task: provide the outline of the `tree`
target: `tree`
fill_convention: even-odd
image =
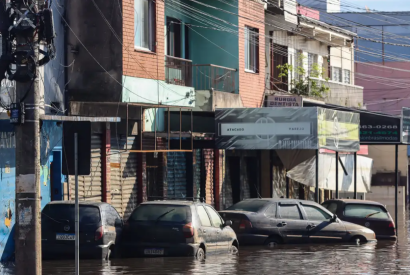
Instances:
[[[304,55],[300,55],[297,60],[297,66],[295,67],[286,63],[286,64],[276,66],[280,71],[279,78],[288,77],[295,70],[297,77],[291,81],[291,88],[290,92],[293,94],[300,95],[309,96],[317,98],[323,98],[330,90],[329,86],[328,88],[323,82],[311,78],[318,78],[321,76],[327,83],[330,78],[325,77],[325,70],[319,66],[319,64],[313,62],[310,75],[306,73],[306,71],[303,66],[304,60],[306,58]]]

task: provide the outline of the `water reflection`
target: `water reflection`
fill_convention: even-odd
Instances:
[[[390,241],[382,241],[360,245],[350,244],[320,245],[299,245],[285,246],[273,249],[258,247],[241,247],[239,256],[226,255],[209,257],[203,262],[199,262],[191,258],[164,258],[132,259],[119,259],[108,262],[95,260],[81,261],[81,274],[165,274],[292,274],[410,274],[409,238],[407,228],[401,229],[398,243]],[[43,261],[43,274],[73,274],[75,262],[71,261]],[[11,268],[1,270],[0,274],[12,274]]]

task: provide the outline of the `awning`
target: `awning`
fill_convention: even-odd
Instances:
[[[334,154],[319,154],[319,165],[322,169],[319,169],[319,188],[336,191],[336,186],[335,180],[336,178],[336,159]],[[308,186],[313,187],[316,185],[315,173],[310,172],[315,170],[316,160],[315,156],[297,165],[287,173],[288,178]],[[357,156],[357,192],[366,193],[370,191],[373,161],[371,158],[361,156]],[[343,171],[341,166],[339,163],[339,171],[338,175],[339,187],[339,191],[354,192],[354,155],[341,155],[340,158],[343,164],[346,169],[347,175]]]

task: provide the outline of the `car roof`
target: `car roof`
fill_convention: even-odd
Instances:
[[[104,205],[109,205],[108,203],[102,202],[83,201],[82,201],[81,202],[80,200],[79,205],[84,205],[95,206],[100,207]],[[76,202],[71,200],[69,201],[53,201],[48,203],[48,205],[74,205],[75,203]]]
[[[164,205],[170,205],[168,204],[177,205],[193,205],[200,202],[189,201],[179,200],[156,200],[154,201],[149,201],[141,203],[141,205],[153,204]]]
[[[246,199],[241,201],[241,202],[246,201],[260,201],[273,202],[296,203],[312,204],[316,204],[316,202],[305,200],[296,199],[278,198],[255,198],[251,199]]]
[[[362,204],[375,205],[379,205],[383,206],[383,204],[379,203],[379,202],[367,200],[351,199],[333,199],[325,201],[325,203],[328,202],[343,202],[345,204]]]

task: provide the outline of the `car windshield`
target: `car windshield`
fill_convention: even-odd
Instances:
[[[48,204],[42,212],[43,217],[47,217],[51,220],[58,222],[70,222],[75,221],[75,210],[74,212],[75,204]],[[92,224],[99,223],[101,220],[100,211],[98,207],[85,205],[79,205],[79,219],[80,223],[85,224]]]
[[[228,208],[226,209],[229,210],[245,211],[254,212],[258,212],[268,204],[270,203],[269,201],[259,200],[246,200],[235,204]]]
[[[143,204],[136,208],[130,217],[130,221],[146,221],[169,222],[177,222],[186,223],[188,217],[190,213],[190,207],[182,205],[150,204]]]
[[[389,218],[388,214],[384,208],[378,205],[356,204],[347,204],[344,211],[344,216],[348,217],[361,218],[374,218],[385,219],[389,219]]]

